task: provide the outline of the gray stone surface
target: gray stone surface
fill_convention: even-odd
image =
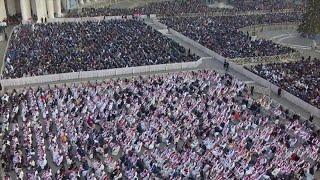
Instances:
[[[0,69],[1,71],[1,66],[2,68],[4,62],[3,61],[5,55],[5,51],[7,46],[8,41],[0,41]],[[5,31],[7,35],[8,39],[10,35],[14,26],[8,26]],[[1,72],[0,74],[2,74]]]
[[[317,50],[313,49],[312,48],[314,41],[311,39],[301,37],[299,33],[294,29],[290,29],[292,30],[282,30],[264,31],[256,35],[259,37],[263,38],[270,39],[278,43],[289,46],[298,50],[305,56],[309,56],[316,57],[320,58],[320,48],[316,49]],[[319,45],[320,45],[320,42],[315,42]]]

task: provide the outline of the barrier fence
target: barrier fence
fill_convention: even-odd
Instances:
[[[72,81],[85,79],[96,78],[109,77],[125,75],[131,75],[152,72],[168,71],[177,70],[184,70],[197,68],[198,66],[202,64],[203,60],[208,58],[202,58],[197,61],[180,63],[164,64],[144,66],[132,67],[120,68],[103,70],[91,71],[76,72],[56,74],[39,76],[30,77],[26,77],[13,79],[4,79],[0,81],[3,87],[9,87],[30,86],[40,84],[47,84],[56,82],[67,81]]]
[[[279,87],[271,83],[265,79],[250,71],[246,69],[241,65],[239,65],[231,61],[229,61],[230,68],[239,73],[251,79],[262,86],[266,87],[266,88],[270,89],[270,91],[276,94],[277,94]],[[320,109],[310,104],[295,96],[284,90],[282,90],[282,97],[288,101],[304,109],[316,117],[320,118]],[[170,33],[178,37],[188,43],[191,44],[197,48],[203,50],[204,52],[222,63],[224,63],[224,62],[226,58],[225,58],[213,51],[203,46],[197,42],[193,40],[192,40],[178,32],[172,29],[170,29]]]

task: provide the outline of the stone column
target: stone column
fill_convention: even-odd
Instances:
[[[62,4],[62,9],[65,11],[67,11],[67,0],[61,0]]]
[[[31,18],[31,9],[30,0],[20,0],[20,4],[22,17],[22,21],[23,23],[30,20]]]
[[[6,0],[7,8],[8,12],[7,12],[9,16],[12,16],[16,14],[17,13],[15,0]]]
[[[44,0],[37,0],[34,2],[36,2],[37,18],[38,18],[37,22],[39,23],[43,22],[40,20],[42,19],[44,23],[45,18],[47,18],[47,14],[46,1]]]
[[[14,0],[16,9],[16,13],[19,14],[21,14],[21,9],[20,6],[21,8],[20,4],[20,0]],[[11,0],[9,0],[9,1],[10,1]]]
[[[36,2],[35,1],[37,0],[30,0],[31,6],[31,8],[32,16],[36,16],[37,14]]]
[[[48,18],[54,18],[54,4],[53,0],[46,0],[46,2],[47,8],[46,6],[48,13]]]
[[[61,17],[62,15],[61,11],[62,13],[61,6],[61,0],[55,0],[54,3],[54,9],[57,17]]]
[[[79,0],[79,4],[82,5],[84,4],[84,0]]]
[[[4,0],[0,0],[0,22],[1,22],[5,19],[7,18],[6,7],[5,9],[5,4]]]

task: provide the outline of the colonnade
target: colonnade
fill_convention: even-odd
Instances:
[[[22,21],[23,23],[28,22],[32,20],[32,16],[36,16],[38,20],[36,21],[39,23],[44,21],[47,19],[49,19],[62,16],[62,9],[67,10],[68,4],[72,1],[76,2],[78,5],[82,5],[86,3],[97,2],[98,0],[0,0],[0,22],[1,22],[9,16],[12,16],[21,13],[22,17]]]

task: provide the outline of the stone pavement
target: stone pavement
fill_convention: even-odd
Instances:
[[[7,45],[8,42],[6,41],[0,41],[0,71],[1,69],[1,68],[4,62],[3,61],[5,53],[5,52]],[[5,31],[6,31],[8,37],[8,39],[10,35],[14,26],[8,26]],[[1,71],[0,74],[2,74]]]
[[[312,49],[314,42],[312,39],[305,38],[301,37],[299,33],[294,29],[291,29],[287,30],[282,30],[264,31],[257,34],[259,38],[269,39],[281,44],[288,46],[289,46],[300,51],[302,55],[307,56],[316,57],[320,58],[320,49]],[[319,46],[320,42],[316,42],[317,46],[318,44]]]

